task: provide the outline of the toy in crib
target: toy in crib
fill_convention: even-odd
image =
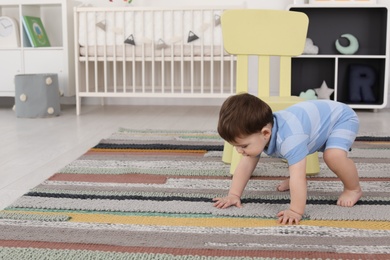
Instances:
[[[128,2],[129,4],[133,1],[131,0],[123,0],[123,2]],[[113,2],[113,0],[108,0],[111,2]]]

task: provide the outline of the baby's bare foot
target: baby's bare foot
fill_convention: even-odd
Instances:
[[[282,192],[290,190],[289,189],[289,179],[287,179],[283,181],[278,185],[277,190],[278,191]]]
[[[359,188],[359,190],[344,190],[342,194],[340,196],[337,202],[338,207],[339,206],[346,207],[351,207],[355,205],[357,201],[361,198],[362,194],[362,192]]]

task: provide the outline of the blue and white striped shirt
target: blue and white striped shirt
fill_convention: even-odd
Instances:
[[[352,145],[358,132],[359,122],[357,115],[350,107],[342,103],[328,100],[311,100],[298,103],[284,110],[274,112],[274,123],[271,138],[267,148],[263,151],[268,155],[287,159],[289,165],[292,165],[302,160],[309,154],[319,151],[323,151],[328,148],[337,148],[348,151]]]

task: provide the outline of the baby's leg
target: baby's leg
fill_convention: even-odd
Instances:
[[[288,191],[289,189],[289,178],[288,178],[284,180],[277,186],[277,191],[284,192],[284,191]]]
[[[331,148],[324,151],[323,157],[325,162],[330,169],[340,178],[344,186],[344,190],[337,201],[337,205],[347,207],[352,207],[359,200],[362,195],[362,191],[359,183],[359,179],[357,170],[355,164],[352,160],[347,157],[347,152],[343,150],[334,148]]]

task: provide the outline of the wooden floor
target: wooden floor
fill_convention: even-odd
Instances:
[[[76,159],[97,143],[103,138],[108,137],[120,127],[135,129],[216,130],[219,107],[155,106],[82,106],[82,115],[76,116],[75,106],[62,106],[62,112],[60,117],[31,119],[27,118],[16,118],[15,113],[8,107],[0,107],[0,139],[1,143],[0,154],[0,209],[10,204],[17,198],[46,179],[72,161]],[[357,110],[361,123],[360,134],[390,135],[390,108],[375,112]]]

